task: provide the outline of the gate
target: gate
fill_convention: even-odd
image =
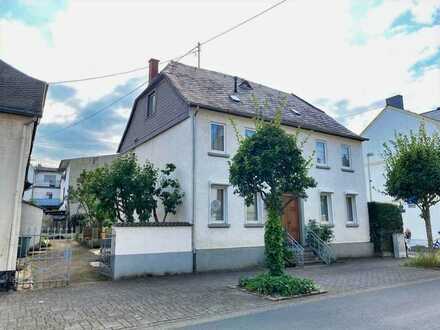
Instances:
[[[16,286],[17,290],[24,290],[67,286],[70,281],[70,271],[72,256],[72,250],[71,245],[75,233],[61,230],[49,230],[45,232],[23,235],[19,236],[17,259]]]

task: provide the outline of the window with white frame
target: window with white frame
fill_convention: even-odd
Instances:
[[[148,95],[147,102],[147,117],[148,117],[152,115],[156,112],[156,92],[154,91]]]
[[[245,131],[245,137],[251,137],[256,134],[256,131],[253,129],[246,128]]]
[[[347,218],[347,223],[349,223],[353,224],[357,223],[356,201],[356,196],[354,195],[347,194],[346,197]]]
[[[43,179],[44,183],[48,184],[50,186],[55,186],[56,184],[56,176],[54,175],[44,175]]]
[[[223,124],[215,123],[211,123],[211,150],[219,152],[224,152],[225,150],[225,125]]]
[[[217,185],[213,184],[210,188],[210,223],[226,223],[227,217],[227,186],[223,185]]]
[[[321,222],[331,224],[333,220],[332,217],[332,204],[331,193],[326,193],[322,192],[324,193],[320,193],[320,218]]]
[[[352,164],[351,157],[351,148],[350,146],[346,144],[342,144],[341,147],[341,155],[342,167],[345,168],[351,168]]]
[[[261,218],[260,215],[259,204],[259,200],[257,194],[255,194],[253,199],[253,203],[252,204],[248,206],[245,203],[246,215],[246,223],[259,223]]]
[[[316,163],[319,165],[326,166],[327,164],[327,145],[325,141],[316,141],[316,147],[315,145],[316,155]]]

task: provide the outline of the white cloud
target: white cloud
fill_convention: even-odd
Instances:
[[[73,121],[77,118],[77,110],[70,106],[64,103],[52,101],[48,100],[44,109],[41,124],[67,124]]]

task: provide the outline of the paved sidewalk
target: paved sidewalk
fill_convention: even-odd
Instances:
[[[155,326],[165,327],[176,321],[201,318],[256,309],[278,304],[228,287],[236,284],[240,276],[252,274],[254,272],[223,272],[163,277],[150,277],[131,280],[83,284],[65,288],[19,293],[0,294],[0,329],[120,329],[145,328]],[[395,285],[427,279],[440,278],[440,271],[401,267],[398,261],[391,259],[368,259],[351,261],[330,266],[320,265],[290,270],[292,274],[314,278],[320,286],[330,291],[328,295],[337,295],[362,290]]]

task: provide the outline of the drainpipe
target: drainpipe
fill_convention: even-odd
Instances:
[[[196,117],[199,111],[199,107],[198,105],[193,113],[192,120],[192,218],[191,239],[193,259],[193,272],[197,271],[196,257],[195,236],[196,212]]]
[[[370,202],[373,202],[372,193],[372,181],[371,177],[370,162],[370,158],[375,155],[372,153],[367,153],[367,168],[368,178],[369,196]]]

